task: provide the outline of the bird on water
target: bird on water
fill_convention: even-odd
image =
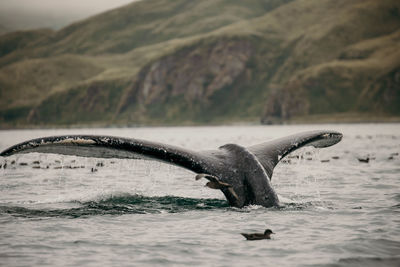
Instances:
[[[271,234],[275,234],[271,229],[267,229],[263,232],[265,233],[240,233],[248,240],[258,240],[267,239],[271,239]]]

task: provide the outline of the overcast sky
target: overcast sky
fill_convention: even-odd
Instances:
[[[114,8],[121,6],[134,1],[135,0],[0,0],[0,25],[13,30],[20,29],[39,28],[48,27],[57,29],[73,22],[102,12]]]

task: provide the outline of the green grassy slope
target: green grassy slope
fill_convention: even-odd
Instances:
[[[38,29],[40,30],[19,31],[8,33],[1,36],[0,41],[0,58],[16,50],[20,50],[30,45],[35,43],[43,38],[50,36],[54,32],[49,29]]]
[[[261,119],[267,122],[289,120],[322,114],[367,114],[376,113],[381,116],[399,116],[400,37],[400,4],[396,1],[342,1],[275,0],[229,1],[225,0],[189,1],[146,0],[113,10],[71,25],[57,32],[17,33],[6,38],[0,37],[0,122],[3,127],[30,125],[96,123],[111,124],[159,124],[212,123]]]
[[[274,0],[270,1],[250,0],[245,2],[238,0],[212,0],[198,1],[176,0],[172,1],[164,0],[155,0],[133,3],[123,8],[116,9],[67,27],[56,33],[49,43],[53,53],[77,53],[82,54],[123,53],[138,47],[154,44],[173,39],[186,37],[209,32],[224,26],[243,20],[260,16],[284,3],[290,1]]]

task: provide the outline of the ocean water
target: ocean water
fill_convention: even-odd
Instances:
[[[195,174],[177,167],[153,161],[85,158],[47,154],[32,153],[0,159],[0,266],[264,266],[400,266],[400,124],[339,124],[333,125],[258,126],[78,129],[0,131],[0,150],[4,149],[16,143],[37,137],[70,134],[95,134],[138,138],[167,143],[195,150],[214,149],[226,143],[235,143],[246,146],[303,131],[319,129],[337,130],[344,134],[343,140],[337,145],[324,149],[304,148],[277,164],[272,179],[273,185],[285,207],[281,209],[251,206],[240,209],[229,207],[222,193],[205,187],[205,181],[194,181]],[[245,232],[263,232],[268,227],[276,233],[271,240],[247,241],[239,234]],[[368,158],[368,163],[358,161]]]

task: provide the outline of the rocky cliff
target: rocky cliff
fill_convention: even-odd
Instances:
[[[368,118],[370,113],[382,119],[400,115],[400,6],[399,1],[301,1],[281,1],[253,0],[245,5],[240,1],[199,1],[179,0],[169,4],[164,0],[146,0],[76,23],[57,32],[45,31],[6,34],[0,37],[0,121],[3,127],[17,127],[27,125],[110,124],[172,124],[215,123],[241,121],[261,121],[269,123],[302,119],[312,116],[335,116],[345,119],[347,114]]]

